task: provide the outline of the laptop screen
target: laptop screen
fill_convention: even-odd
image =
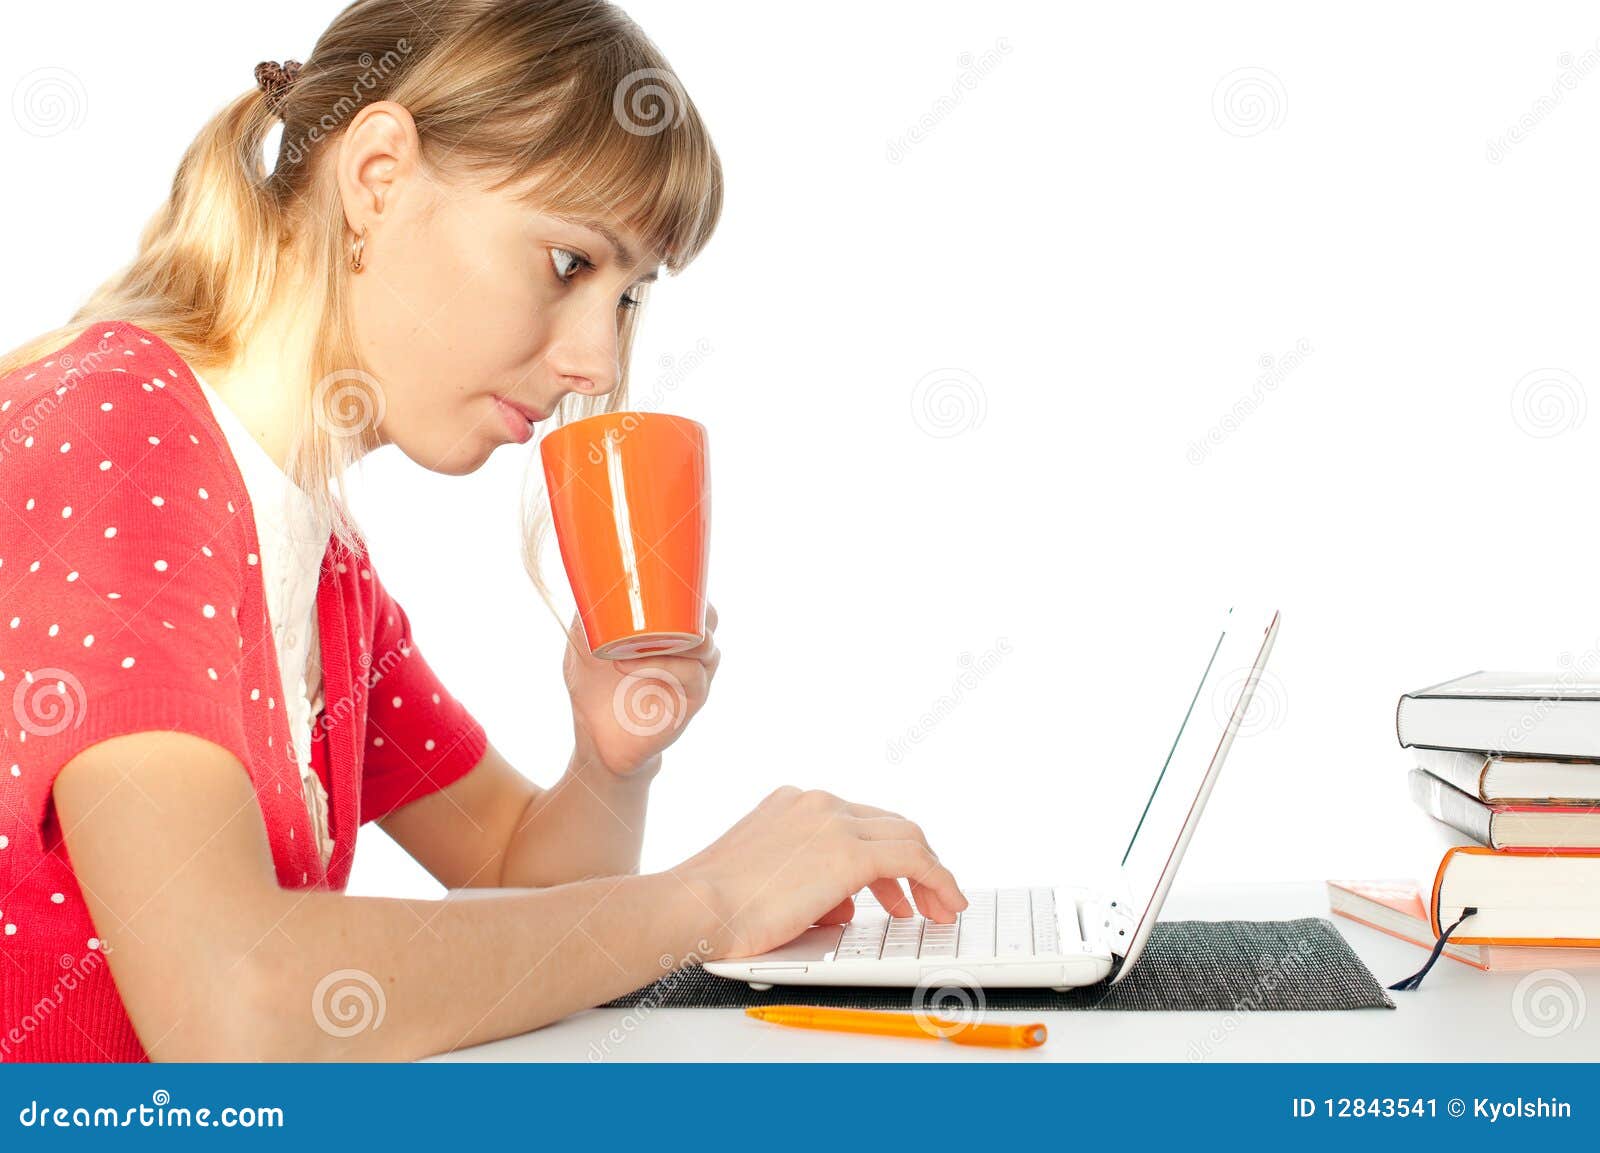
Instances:
[[[1123,858],[1121,869],[1132,924],[1125,929],[1129,941],[1118,979],[1130,969],[1149,934],[1211,788],[1242,721],[1277,632],[1278,614],[1272,610],[1237,608],[1228,611],[1207,652],[1197,653],[1199,681],[1188,699],[1175,736],[1138,819]]]

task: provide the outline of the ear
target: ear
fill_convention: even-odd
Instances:
[[[422,178],[420,140],[413,117],[403,105],[387,100],[370,103],[360,110],[343,135],[336,156],[336,178],[345,218],[352,232],[359,234],[363,227],[380,232],[385,217],[393,215],[404,191],[418,187]]]

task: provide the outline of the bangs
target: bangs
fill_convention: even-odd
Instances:
[[[511,139],[525,141],[501,170],[515,173],[493,188],[532,182],[522,200],[548,213],[624,226],[646,246],[645,260],[655,259],[674,275],[689,265],[709,241],[720,217],[722,201],[721,164],[704,123],[673,72],[644,62],[632,53],[612,52],[582,70],[565,86],[568,90],[525,119]]]

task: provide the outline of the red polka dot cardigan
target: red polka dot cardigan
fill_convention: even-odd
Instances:
[[[325,703],[313,724],[312,762],[327,794],[334,851],[324,870],[309,817],[288,720],[262,578],[254,517],[242,474],[193,374],[170,346],[134,324],[98,322],[63,348],[0,379],[0,1060],[145,1060],[105,961],[117,931],[93,926],[68,859],[50,796],[56,772],[80,750],[116,735],[147,730],[179,730],[210,740],[235,755],[251,776],[281,887],[341,890],[349,876],[357,826],[457,780],[479,762],[488,746],[483,728],[440,684],[412,641],[407,615],[383,588],[364,548],[350,553],[331,534],[316,589]]]

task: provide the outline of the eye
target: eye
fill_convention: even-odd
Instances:
[[[573,277],[577,271],[595,268],[592,262],[572,251],[559,248],[550,249],[558,278],[565,285],[570,285]],[[618,302],[619,309],[626,310],[635,309],[643,302],[639,299],[625,294]]]
[[[570,283],[571,274],[578,269],[585,267],[593,267],[586,259],[571,251],[559,248],[553,248],[549,250],[556,267],[557,276],[565,283]],[[567,263],[563,265],[562,257],[566,259]]]

